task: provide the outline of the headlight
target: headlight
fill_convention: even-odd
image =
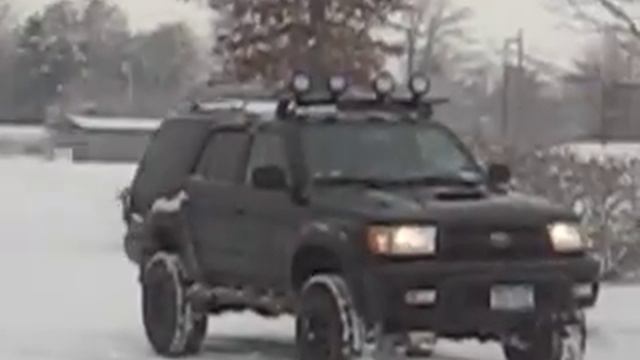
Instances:
[[[436,245],[437,229],[432,226],[374,226],[369,228],[368,233],[368,244],[370,251],[376,254],[385,255],[411,256],[422,255],[432,255],[436,253]]]
[[[571,223],[555,223],[548,226],[548,228],[553,247],[556,252],[563,253],[579,252],[585,250],[586,247],[580,230],[579,225]]]

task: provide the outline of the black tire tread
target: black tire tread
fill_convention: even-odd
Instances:
[[[197,316],[193,312],[191,305],[186,297],[186,288],[184,284],[184,269],[178,256],[163,252],[158,252],[143,266],[142,282],[143,320],[147,337],[156,353],[162,356],[174,358],[198,353],[207,331],[207,324],[208,320],[206,314],[201,314]],[[154,275],[161,278],[155,281],[170,281],[175,298],[168,301],[173,309],[165,309],[173,312],[173,321],[165,328],[157,328],[154,316],[147,308],[149,302],[159,300],[151,299],[147,293],[154,284]]]
[[[324,308],[328,316],[338,322],[339,333],[332,336],[334,343],[330,345],[334,356],[329,360],[349,360],[357,357],[362,353],[363,335],[361,321],[356,312],[348,285],[340,276],[331,274],[313,276],[303,286],[297,322],[296,337],[299,355],[301,360],[307,360],[313,358],[304,347],[302,338],[306,335],[301,333],[300,318],[301,312],[307,311],[309,306]]]

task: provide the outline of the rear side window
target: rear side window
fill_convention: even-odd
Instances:
[[[198,165],[198,173],[203,176],[208,180],[223,183],[238,183],[246,158],[249,135],[240,131],[227,131],[216,132],[209,140]]]
[[[251,174],[256,168],[264,166],[277,166],[283,169],[288,176],[289,174],[283,139],[278,133],[262,132],[256,135],[251,151],[250,158],[246,173],[245,175],[247,183],[250,183]]]
[[[210,131],[210,124],[204,121],[182,120],[166,120],[150,140],[143,157],[138,167],[132,187],[132,205],[135,212],[145,213],[157,198],[168,195],[180,189],[184,181],[194,169],[198,157]]]

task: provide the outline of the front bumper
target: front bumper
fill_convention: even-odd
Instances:
[[[594,261],[586,258],[556,259],[547,260],[500,262],[426,262],[392,263],[372,265],[364,277],[362,302],[369,323],[383,324],[385,332],[402,332],[420,330],[434,331],[444,336],[458,337],[477,336],[498,336],[519,323],[524,318],[568,311],[595,305],[598,294],[597,278],[600,266]],[[534,286],[535,310],[524,312],[490,310],[490,292],[493,285],[520,284]],[[421,289],[435,290],[436,297],[432,305],[412,305],[405,299],[408,292]],[[579,284],[593,285],[591,294],[577,296],[574,292],[574,286]]]

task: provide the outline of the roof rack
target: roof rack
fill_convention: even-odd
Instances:
[[[288,89],[280,87],[274,91],[259,83],[240,84],[236,83],[222,83],[206,88],[206,95],[190,102],[187,111],[195,115],[208,115],[218,112],[235,111],[245,113],[254,118],[267,119],[287,120],[300,119],[302,115],[320,114],[333,115],[350,112],[387,114],[392,115],[401,114],[408,118],[418,120],[431,120],[434,106],[448,102],[448,98],[434,98],[426,96],[431,86],[429,79],[419,75],[413,76],[410,80],[407,93],[397,92],[395,80],[386,72],[373,79],[371,89],[360,88],[350,85],[346,78],[339,76],[333,76],[328,79],[325,90],[312,86],[311,78],[306,74],[298,72],[294,76]]]
[[[319,112],[349,112],[364,111],[394,113],[398,113],[409,116],[418,116],[423,119],[427,120],[431,118],[434,106],[446,103],[450,100],[446,98],[419,98],[409,95],[398,95],[381,98],[373,94],[355,94],[347,95],[337,98],[328,94],[316,93],[300,97],[289,97],[280,99],[278,103],[277,114],[278,118],[287,119],[300,115]]]
[[[279,95],[278,91],[269,90],[267,86],[257,82],[248,83],[220,82],[212,83],[207,82],[206,86],[196,88],[181,105],[182,111],[186,111],[192,113],[208,113],[214,111],[224,110],[227,111],[231,110],[246,111],[250,104],[259,102],[263,103],[271,101],[275,102]]]

